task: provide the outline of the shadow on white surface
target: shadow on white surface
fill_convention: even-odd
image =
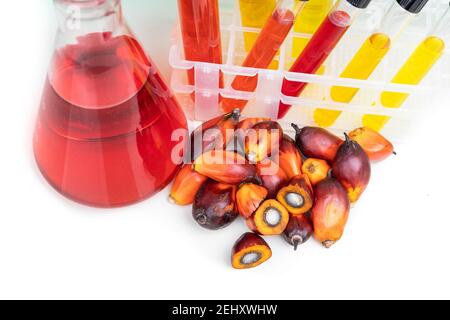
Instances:
[[[167,189],[149,201],[127,208],[109,211],[87,208],[64,199],[51,189],[40,176],[33,162],[31,146],[32,129],[44,80],[54,24],[51,10],[40,2],[31,1],[25,13],[20,6],[23,2],[7,1],[5,12],[21,12],[23,21],[14,17],[4,20],[14,32],[3,41],[16,44],[2,62],[1,82],[3,90],[1,94],[5,110],[1,129],[3,140],[0,192],[0,298],[85,298],[250,299],[369,298],[449,298],[450,277],[447,238],[450,221],[447,190],[450,177],[448,167],[448,125],[450,113],[434,114],[431,105],[429,115],[423,119],[423,125],[409,144],[397,146],[398,156],[374,167],[372,182],[367,192],[353,210],[345,236],[333,249],[327,251],[312,240],[296,253],[279,238],[268,238],[275,255],[268,263],[257,269],[237,272],[229,266],[232,244],[246,229],[243,223],[237,222],[226,230],[215,232],[203,230],[192,220],[190,207],[180,208],[167,204]],[[167,13],[174,17],[175,0],[167,10],[149,6],[144,10],[136,6],[137,0],[126,4],[126,13],[133,28],[144,36],[147,32],[137,28],[148,19],[148,43],[172,22]],[[164,60],[155,52],[155,59],[164,71]]]

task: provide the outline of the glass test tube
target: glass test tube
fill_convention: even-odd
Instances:
[[[363,80],[367,80],[380,64],[392,47],[394,42],[410,23],[414,17],[422,11],[428,0],[397,0],[392,5],[384,17],[381,22],[380,28],[370,36],[363,44],[339,77],[344,78]],[[347,103],[351,102],[360,89],[356,88],[339,86],[335,86],[331,88],[331,97],[335,102]],[[324,127],[332,126],[342,113],[341,111],[317,109],[314,115],[316,123]]]
[[[254,28],[262,29],[269,18],[273,12],[276,6],[276,0],[239,0],[240,13],[241,17],[241,22],[243,27]],[[245,52],[248,53],[252,48],[257,39],[259,32],[244,32],[244,42]],[[274,59],[268,68],[274,70],[278,69],[278,62]]]
[[[328,14],[333,6],[333,0],[309,0],[302,11],[294,26],[294,32],[304,35],[313,35],[317,30]],[[304,49],[308,43],[310,39],[305,37],[294,37],[293,44],[292,56],[295,60],[299,56]]]
[[[307,45],[290,70],[292,72],[312,74],[316,73],[337,45],[347,31],[358,14],[370,4],[371,0],[339,0]],[[283,83],[282,93],[287,96],[298,97],[306,87],[308,83],[298,82],[292,81],[285,79]],[[279,118],[283,118],[292,107],[280,101]]]
[[[263,28],[263,27],[275,8],[276,4],[276,0],[239,0],[240,11],[241,17],[242,26],[252,28]],[[244,32],[244,39],[245,49],[248,53],[252,48],[259,34],[252,32]]]
[[[450,41],[450,7],[449,7],[432,31],[419,45],[398,72],[392,80],[392,83],[400,84],[417,85],[422,81],[439,60],[442,56],[446,48],[446,42]],[[408,98],[410,94],[395,92],[383,92],[381,95],[381,102],[384,107],[393,108],[400,108]],[[363,118],[363,124],[368,127],[372,128],[376,130],[381,130],[389,121],[391,117],[375,115],[365,115]]]
[[[178,0],[179,15],[185,56],[186,60],[192,61],[222,64],[222,52],[219,11],[218,0]],[[189,83],[193,86],[195,78],[194,70],[190,70],[188,74]]]
[[[267,69],[273,60],[292,28],[297,17],[307,0],[300,1],[292,0],[280,0],[277,5],[274,11],[267,21],[260,33],[257,39],[242,65],[243,67],[252,68]],[[255,76],[236,76],[231,85],[232,89],[240,91],[254,92],[258,83],[258,75]],[[248,102],[247,100],[243,100],[224,98],[221,102],[221,107],[224,112],[230,112],[237,108],[243,110]]]

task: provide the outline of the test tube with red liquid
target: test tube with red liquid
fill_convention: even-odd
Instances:
[[[212,63],[218,64],[222,64],[222,50],[220,26],[219,7],[218,0],[178,0],[179,16],[184,48],[185,59],[189,61]],[[194,70],[189,70],[188,75],[189,84],[193,85],[195,82],[195,74]]]
[[[293,0],[280,0],[273,13],[269,18],[259,35],[255,43],[242,64],[242,67],[253,68],[267,69],[272,62],[283,43],[294,25],[297,17],[308,0],[297,1]],[[233,81],[231,86],[233,90],[240,91],[252,92],[256,90],[258,82],[258,75],[254,76],[237,76]],[[230,112],[237,108],[244,109],[248,101],[228,98],[222,100],[221,107],[224,112]]]
[[[304,50],[295,62],[289,71],[299,73],[312,74],[316,73],[323,64],[345,34],[358,14],[370,4],[371,0],[339,0],[328,16],[316,32]],[[288,96],[297,97],[301,94],[308,84],[304,82],[297,82],[285,79],[283,83],[282,90],[283,95]],[[281,102],[280,103],[278,119],[284,118],[292,106]]]

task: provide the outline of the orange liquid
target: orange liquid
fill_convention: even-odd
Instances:
[[[290,72],[304,73],[309,74],[315,74],[320,68],[332,52],[349,28],[351,19],[350,15],[344,11],[334,11],[326,18],[314,35],[304,50],[291,68]],[[298,97],[304,90],[307,87],[308,83],[290,81],[286,79],[283,81],[282,93],[287,96]],[[285,117],[291,107],[291,106],[280,101],[280,106],[278,118],[281,119]]]
[[[245,67],[254,68],[267,69],[275,57],[282,44],[286,38],[294,24],[295,16],[293,12],[289,10],[276,10],[268,21],[261,32],[252,49],[247,56],[242,66]],[[237,76],[232,83],[232,87],[234,90],[241,91],[254,92],[257,87],[258,81],[258,76],[249,77],[247,76]],[[228,113],[237,108],[244,109],[248,101],[244,100],[230,99],[222,99],[222,109]]]
[[[35,157],[42,173],[52,186],[67,197],[81,203],[99,207],[115,207],[135,203],[152,195],[166,186],[173,177],[179,166],[172,161],[171,153],[177,142],[171,142],[172,131],[186,127],[186,121],[178,104],[157,71],[136,41],[128,36],[113,37],[108,33],[98,33],[79,38],[77,44],[64,47],[56,52],[53,63],[53,69],[45,88],[35,134],[34,145]]]
[[[221,41],[220,22],[218,0],[178,0],[179,13],[184,47],[185,59],[191,61],[222,64],[222,50]],[[189,83],[193,86],[195,79],[194,69],[188,72]]]

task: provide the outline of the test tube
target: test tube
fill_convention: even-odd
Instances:
[[[309,0],[303,9],[301,13],[294,26],[294,32],[299,34],[306,35],[313,35],[317,30],[328,14],[333,6],[333,0]],[[304,49],[308,43],[310,39],[306,37],[294,37],[293,41],[293,45],[292,56],[294,59],[298,57]]]
[[[450,6],[444,13],[442,17],[437,24],[424,40],[419,45],[394,77],[391,83],[411,85],[418,85],[422,81],[443,55],[446,48],[446,42],[450,41]],[[384,107],[391,108],[400,108],[405,102],[410,94],[395,92],[383,92],[381,95],[381,102]],[[372,128],[379,131],[388,123],[391,117],[375,115],[365,115],[363,118],[363,124],[368,127]]]
[[[241,17],[242,26],[244,27],[261,29],[265,24],[267,20],[273,12],[276,5],[276,0],[239,0],[240,11]],[[258,33],[250,32],[244,32],[244,40],[245,48],[246,52],[249,52],[253,46],[258,36]]]
[[[313,36],[306,47],[290,69],[290,72],[313,74],[316,73],[337,45],[347,31],[358,14],[370,4],[371,0],[339,0]],[[283,95],[296,97],[300,95],[306,87],[308,83],[298,82],[292,81],[285,79],[283,83],[282,91]],[[291,106],[280,101],[279,118],[283,118],[291,108]]]
[[[243,67],[254,68],[267,69],[273,60],[292,28],[298,15],[308,0],[297,1],[295,0],[279,0],[274,11],[267,21],[260,33],[257,39],[242,65]],[[231,86],[234,90],[252,92],[256,89],[258,82],[258,75],[254,76],[236,76]],[[224,98],[221,102],[221,107],[224,112],[230,112],[237,108],[243,110],[248,102],[247,100],[243,100]]]
[[[339,77],[362,80],[367,80],[379,65],[390,50],[394,42],[402,32],[410,23],[414,17],[418,15],[429,0],[396,0],[392,5],[382,20],[380,28],[370,36],[366,40]],[[334,86],[331,90],[331,97],[335,102],[347,103],[351,102],[360,89],[350,87]],[[342,112],[340,111],[317,109],[314,115],[315,120],[320,126],[327,127],[332,125],[338,118]]]
[[[191,61],[222,64],[222,52],[219,11],[218,0],[178,0],[179,15],[185,56],[185,59]],[[188,73],[189,84],[194,84],[195,77],[194,70],[190,70]]]

